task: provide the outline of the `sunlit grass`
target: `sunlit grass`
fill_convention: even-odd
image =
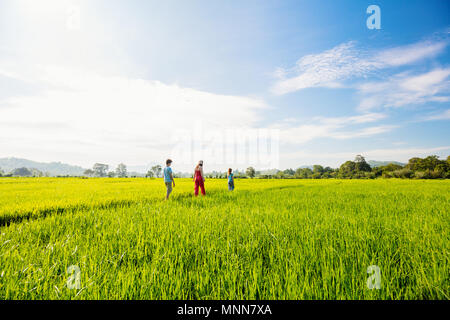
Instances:
[[[0,217],[3,222],[0,232],[0,299],[449,299],[449,275],[450,185],[448,181],[363,180],[238,180],[235,192],[227,192],[225,180],[210,180],[206,181],[207,197],[193,198],[193,182],[188,179],[178,180],[171,201],[164,202],[164,184],[158,179],[0,179]],[[381,271],[381,290],[369,290],[366,285],[369,265],[378,265]],[[81,271],[81,288],[67,289],[67,267],[77,265]]]

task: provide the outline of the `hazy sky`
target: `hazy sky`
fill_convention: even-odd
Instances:
[[[130,166],[160,163],[173,156],[175,169],[188,170],[200,157],[205,161],[205,170],[247,166],[232,157],[238,144],[255,133],[276,140],[279,153],[279,169],[315,163],[336,166],[360,153],[368,159],[407,161],[409,157],[435,154],[445,157],[450,154],[450,2],[446,1],[236,1],[14,0],[0,0],[0,157],[21,157],[38,161],[58,161],[90,167],[97,161],[115,166],[121,161]],[[366,8],[373,3],[381,8],[381,29],[368,29]],[[191,151],[183,147],[197,144]]]

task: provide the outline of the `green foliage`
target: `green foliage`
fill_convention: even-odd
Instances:
[[[347,161],[339,167],[339,178],[352,178],[356,173],[356,163],[352,161]]]
[[[107,176],[110,178],[112,178],[116,176],[116,173],[112,171],[108,172]]]
[[[450,156],[445,160],[439,160],[437,156],[430,156],[423,159],[415,157],[410,159],[407,165],[403,166],[398,163],[389,163],[385,165],[371,168],[362,155],[357,155],[354,161],[347,161],[341,165],[338,170],[334,170],[328,167],[324,168],[319,165],[314,165],[313,170],[301,168],[298,169],[293,177],[301,179],[320,179],[338,178],[347,179],[373,179],[378,177],[387,178],[396,178],[409,179],[413,178],[420,179],[429,179],[450,178]]]
[[[371,171],[371,167],[370,166],[366,161],[364,157],[360,155],[357,155],[355,159],[355,168],[357,172],[369,172]]]
[[[254,168],[252,167],[248,167],[246,170],[246,175],[251,178],[254,178],[256,174],[256,172]]]
[[[13,176],[22,177],[32,177],[33,175],[32,171],[27,168],[23,167],[21,168],[19,168],[15,169],[11,172]]]
[[[90,177],[94,176],[95,172],[91,169],[86,169],[88,170],[85,170],[83,174],[86,176]]]
[[[324,172],[324,168],[320,165],[314,165],[313,168],[313,172],[314,174],[318,174],[320,175]]]
[[[154,166],[150,169],[153,173],[154,176],[158,178],[160,177],[162,170],[162,169],[161,165],[156,165]]]
[[[97,164],[94,164],[92,171],[93,170],[95,176],[98,177],[106,177],[107,175],[107,171],[109,167],[109,166],[105,164],[95,163]]]
[[[309,168],[300,168],[296,170],[295,175],[296,178],[305,179],[311,178],[313,173],[313,171]]]
[[[296,173],[295,172],[292,168],[288,169],[287,169],[283,171],[284,174],[288,176],[292,176]]]
[[[116,171],[116,173],[115,171],[117,177],[122,178],[128,177],[127,176],[127,168],[125,164],[121,163],[117,166]]]

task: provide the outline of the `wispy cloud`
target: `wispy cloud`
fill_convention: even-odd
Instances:
[[[435,113],[424,118],[423,120],[426,121],[443,120],[450,120],[450,109],[448,109],[444,111],[439,113]]]
[[[339,139],[351,139],[359,137],[368,137],[391,131],[392,130],[398,127],[399,126],[389,125],[379,125],[381,126],[377,126],[369,127],[358,130],[347,132],[336,132],[333,136],[334,138]]]
[[[366,76],[370,73],[376,70],[410,64],[421,60],[435,56],[443,51],[448,43],[444,41],[434,42],[428,41],[394,48],[384,49],[379,52],[368,51],[357,47],[357,43],[353,41],[341,44],[331,49],[318,54],[307,55],[299,59],[293,69],[284,69],[278,68],[275,74],[279,79],[271,89],[273,93],[280,95],[312,87],[339,87],[343,85],[342,81]]]
[[[372,126],[360,128],[360,126],[367,123],[376,122],[386,117],[386,115],[381,113],[369,113],[361,115],[345,117],[317,117],[309,120],[307,124],[300,124],[293,120],[281,122],[274,125],[272,127],[280,130],[280,142],[288,144],[302,144],[318,138],[345,139],[352,139],[360,137],[368,137],[390,131],[397,126],[384,125]]]
[[[382,82],[371,82],[362,84],[358,86],[359,93],[363,96],[358,108],[364,111],[379,107],[401,107],[407,105],[422,104],[429,101],[438,102],[445,102],[450,100],[449,94],[450,92],[450,68],[444,69],[437,69],[418,75],[412,75],[408,73],[404,73],[393,76],[389,80]]]

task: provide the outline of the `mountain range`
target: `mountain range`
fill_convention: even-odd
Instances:
[[[407,164],[395,161],[380,161],[370,160],[366,162],[373,168],[374,167],[378,167],[385,166],[391,163],[394,164],[404,166]]]
[[[21,168],[36,169],[43,172],[43,173],[47,173],[52,176],[65,175],[79,176],[83,175],[85,169],[79,166],[70,165],[59,162],[54,162],[46,163],[33,161],[25,159],[11,157],[9,158],[0,158],[0,169],[7,173],[17,168]]]

